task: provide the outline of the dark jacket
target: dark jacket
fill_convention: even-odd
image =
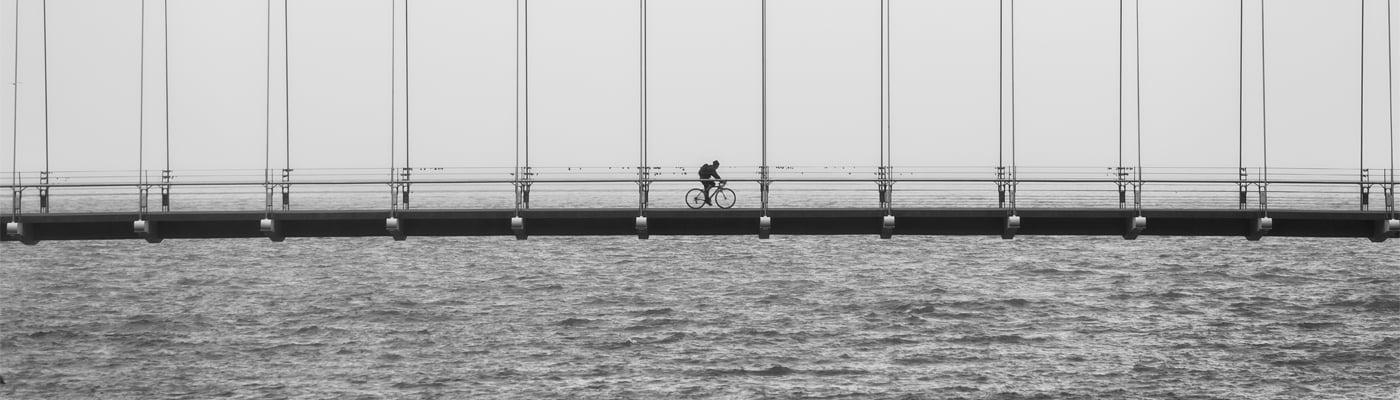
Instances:
[[[722,179],[716,171],[717,167],[711,164],[705,164],[700,167],[699,174],[700,179]]]

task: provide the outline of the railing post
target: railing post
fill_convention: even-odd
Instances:
[[[282,169],[281,179],[282,177],[281,192],[281,203],[283,211],[290,210],[290,189],[291,185],[290,180],[290,176],[293,170],[291,169]]]
[[[1360,170],[1360,209],[1364,211],[1369,209],[1370,194],[1372,187],[1369,169],[1364,168]]]
[[[12,215],[15,222],[19,221],[22,210],[22,196],[23,188],[18,186],[11,188],[12,194]]]
[[[49,194],[50,189],[48,186],[50,183],[50,178],[51,174],[50,171],[41,171],[40,176],[39,198],[40,204],[40,213],[48,213],[50,209]]]
[[[1006,167],[1002,166],[998,166],[996,169],[996,178],[995,183],[997,187],[998,195],[998,208],[1006,208],[1007,198]]]
[[[637,181],[638,187],[638,217],[635,218],[634,227],[639,239],[649,239],[649,229],[647,220],[646,211],[649,205],[649,187],[651,183],[650,171],[648,167],[644,166],[638,166],[638,177]]]
[[[887,211],[890,209],[891,201],[891,185],[889,179],[889,167],[881,166],[877,170],[877,181],[880,204],[881,208]]]
[[[1142,174],[1140,170],[1133,171],[1137,174],[1137,179],[1133,181],[1132,185],[1133,189],[1134,198],[1133,200],[1134,208],[1141,215],[1142,206],[1144,181],[1142,178]]]
[[[273,211],[274,205],[274,189],[275,185],[272,183],[271,176],[272,173],[270,169],[265,169],[264,172],[265,177],[264,181],[265,201],[265,215],[269,217]]]
[[[148,174],[145,170],[140,173],[143,177],[138,185],[138,219],[144,219],[144,218],[148,211],[149,193],[151,185],[147,184]]]
[[[1115,168],[1114,178],[1118,191],[1118,200],[1120,209],[1124,209],[1127,208],[1127,175],[1128,177],[1127,168],[1119,166]]]
[[[760,193],[761,209],[764,216],[766,216],[769,205],[770,186],[771,184],[770,167],[765,165],[760,167]]]
[[[1248,207],[1248,175],[1247,168],[1243,167],[1240,167],[1238,173],[1238,182],[1239,196],[1238,205],[1240,210],[1246,210]]]
[[[1261,210],[1267,215],[1268,207],[1268,191],[1269,181],[1258,181],[1257,184],[1259,198],[1259,202]]]
[[[170,196],[171,192],[171,188],[170,184],[173,177],[170,170],[162,170],[161,185],[161,199],[162,211],[166,212],[170,211],[171,201]]]
[[[521,168],[523,177],[517,177],[517,208],[529,209],[530,197],[531,181],[533,173],[529,171],[532,168],[527,166]]]
[[[403,167],[400,176],[400,181],[402,196],[402,208],[406,210],[410,208],[411,176],[411,167]]]

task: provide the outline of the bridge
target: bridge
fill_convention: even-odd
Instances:
[[[390,0],[383,16],[392,20],[387,58],[390,128],[384,131],[388,168],[371,161],[356,169],[292,164],[293,157],[334,151],[331,145],[292,147],[293,46],[290,37],[294,19],[290,1],[267,2],[265,132],[246,137],[263,143],[263,169],[174,169],[171,165],[169,22],[162,26],[165,123],[164,138],[149,132],[147,77],[155,67],[148,64],[148,14],[170,12],[140,3],[140,114],[134,170],[50,170],[50,154],[64,151],[65,143],[49,144],[49,17],[47,0],[38,19],[15,1],[14,57],[9,196],[3,242],[31,244],[53,240],[144,240],[155,244],[166,239],[347,237],[381,236],[398,240],[421,236],[529,236],[650,235],[870,235],[888,239],[901,235],[986,235],[1011,239],[1019,235],[1220,236],[1259,240],[1266,236],[1364,238],[1378,243],[1400,236],[1400,216],[1396,210],[1394,123],[1383,135],[1366,128],[1367,89],[1395,92],[1390,64],[1382,84],[1366,76],[1367,36],[1367,1],[1360,1],[1360,129],[1354,135],[1326,131],[1323,136],[1352,135],[1359,143],[1353,168],[1279,166],[1269,158],[1268,69],[1264,3],[1258,3],[1259,59],[1246,58],[1246,1],[1239,1],[1238,155],[1225,166],[1157,166],[1143,162],[1141,2],[1118,1],[1118,91],[1116,164],[1091,166],[1026,165],[1024,143],[1018,150],[1017,121],[1017,3],[1003,0],[986,19],[997,28],[996,120],[985,127],[996,139],[996,159],[969,165],[894,162],[894,155],[920,152],[900,147],[891,122],[899,118],[890,93],[901,85],[891,72],[896,0],[871,0],[872,17],[878,15],[878,127],[850,134],[869,138],[880,155],[876,163],[811,164],[770,161],[769,0],[754,1],[753,13],[758,16],[758,121],[753,139],[758,156],[753,165],[725,165],[727,187],[738,195],[733,208],[685,207],[688,189],[699,186],[694,168],[652,162],[649,57],[648,0],[636,1],[637,106],[636,158],[607,160],[611,166],[550,164],[530,154],[545,138],[531,143],[531,123],[551,118],[531,111],[530,0],[515,0],[514,162],[472,167],[411,163],[409,31],[411,0]],[[22,52],[24,24],[41,25],[43,81],[42,114],[21,112]],[[1246,116],[1246,66],[1258,65],[1258,116]],[[273,138],[274,100],[281,97],[286,125],[281,137]],[[164,142],[164,166],[147,159],[148,145]],[[20,168],[21,155],[42,153],[42,168]],[[1390,3],[1385,2],[1385,57],[1390,60]],[[42,132],[20,130],[20,119],[42,120]],[[283,69],[282,94],[274,90],[276,69]],[[1074,157],[1081,146],[1071,143],[1059,151]],[[1246,134],[1247,119],[1259,121],[1259,131]],[[42,147],[20,145],[41,137]],[[1393,94],[1384,115],[1393,116]]]

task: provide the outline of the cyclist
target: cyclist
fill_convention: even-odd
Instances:
[[[719,161],[715,160],[710,164],[705,164],[700,167],[699,174],[705,195],[705,205],[712,205],[711,200],[711,189],[715,184],[714,180],[722,179],[716,171],[720,165]]]

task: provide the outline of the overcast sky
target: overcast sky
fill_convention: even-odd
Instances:
[[[140,146],[141,0],[48,0],[50,168],[56,171],[137,169],[137,152],[144,148],[146,169],[164,168],[165,102],[162,2],[147,0],[144,147]],[[405,132],[411,133],[408,149],[414,167],[511,166],[515,159],[516,0],[410,0],[410,91],[404,91],[404,35],[398,35],[398,160],[402,164]],[[769,158],[772,165],[876,165],[880,154],[880,0],[769,0]],[[265,102],[268,4],[250,0],[178,0],[169,2],[169,90],[171,169],[263,169],[268,106],[271,110],[272,168],[282,168],[285,128],[281,1],[273,2],[271,102]],[[649,0],[650,158],[652,165],[693,167],[716,158],[735,166],[760,163],[760,2],[756,0]],[[638,0],[530,0],[530,159],[535,166],[636,166],[639,114]],[[998,162],[998,2],[994,0],[892,0],[892,154],[895,165],[994,167]],[[1023,0],[1016,2],[1016,134],[1019,165],[1109,167],[1119,161],[1119,0]],[[391,125],[391,0],[290,0],[290,143],[293,168],[389,167]],[[1239,153],[1239,2],[1231,0],[1141,0],[1142,164],[1234,168]],[[1357,168],[1360,134],[1361,0],[1267,0],[1268,136],[1271,167]],[[42,0],[19,0],[19,169],[43,169]],[[1392,161],[1387,105],[1386,2],[1367,0],[1365,117],[1366,167],[1387,168]],[[1257,166],[1262,156],[1260,117],[1260,0],[1245,1],[1244,117],[1246,165]],[[1134,2],[1126,2],[1125,163],[1135,164]],[[0,67],[6,82],[14,76],[14,2],[0,6]],[[10,169],[12,100],[4,95],[3,167]],[[1006,75],[1008,146],[1011,120],[1009,69]]]

